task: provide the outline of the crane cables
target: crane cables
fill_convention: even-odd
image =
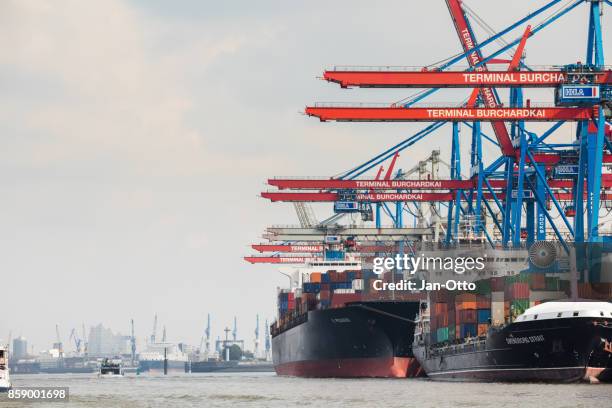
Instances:
[[[467,15],[473,19],[489,36],[493,36],[498,33],[482,18],[472,9],[464,2],[462,2],[462,6]],[[502,48],[509,46],[509,43],[501,37],[495,40]],[[516,49],[512,48],[505,51],[511,57],[515,54],[515,50]]]

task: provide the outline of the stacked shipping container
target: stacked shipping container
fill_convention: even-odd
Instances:
[[[438,291],[430,292],[430,334],[432,343],[451,342],[468,337],[485,336],[491,325],[500,325],[521,314],[528,308],[544,301],[566,298],[569,294],[569,284],[558,277],[550,277],[540,273],[522,273],[518,275],[502,277],[497,277],[476,281],[476,290],[469,292],[460,292]],[[601,291],[607,294],[607,287]]]

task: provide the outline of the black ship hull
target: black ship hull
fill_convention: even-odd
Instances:
[[[612,382],[612,318],[596,322],[592,318],[577,318],[555,319],[514,323],[498,330],[490,329],[485,340],[444,347],[428,347],[423,344],[413,346],[415,355],[430,378],[434,380],[461,381],[483,381],[526,382],[531,381],[554,382],[576,382],[580,381],[601,382]]]
[[[192,373],[199,373],[214,372],[225,371],[235,367],[238,365],[238,361],[195,361],[190,363],[190,368]]]
[[[197,362],[191,362],[190,368],[192,373],[203,373],[216,372],[227,373],[250,372],[270,372],[275,371],[273,365],[269,363],[245,364],[240,364],[236,361],[199,361]]]
[[[422,375],[422,371],[418,365],[412,353],[412,344],[414,329],[413,321],[418,311],[418,302],[368,302],[363,304],[352,304],[344,307],[311,311],[298,324],[279,333],[273,333],[272,346],[274,367],[277,374],[304,377],[412,377]]]
[[[163,374],[165,369],[165,365],[163,360],[139,360],[138,372],[140,373]],[[188,370],[187,362],[181,361],[167,360],[166,370],[169,372],[178,373],[184,373]]]

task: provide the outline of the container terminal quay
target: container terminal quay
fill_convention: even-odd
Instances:
[[[396,66],[335,66],[324,70],[319,79],[339,88],[339,100],[351,88],[352,102],[315,102],[304,107],[305,120],[318,119],[322,129],[335,121],[334,128],[353,129],[372,122],[381,127],[390,122],[423,122],[421,127],[400,142],[380,149],[355,159],[354,165],[329,177],[270,177],[260,198],[276,206],[293,205],[300,225],[266,227],[245,261],[282,272],[290,281],[277,292],[278,317],[271,325],[273,363],[277,374],[302,377],[393,378],[426,377],[440,381],[541,382],[612,382],[612,69],[605,61],[603,12],[612,5],[609,1],[550,1],[496,32],[462,0],[444,0],[449,16],[439,16],[456,34],[461,51],[430,65]],[[546,38],[539,33],[568,21],[586,26],[585,48],[576,50],[579,60],[551,61],[549,66],[530,65],[529,48]],[[380,88],[408,88],[408,97],[386,103],[354,102],[356,95],[375,97]],[[438,258],[450,264],[419,265],[417,260]],[[462,267],[468,259],[480,261],[478,269]],[[487,31],[489,37],[477,38],[475,29]]]

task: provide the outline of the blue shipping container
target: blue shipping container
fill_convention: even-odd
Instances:
[[[489,321],[491,318],[491,313],[490,309],[479,309],[478,312],[478,323],[489,323]]]
[[[471,337],[476,337],[477,333],[477,328],[476,324],[472,323],[465,323],[460,326],[461,336],[462,338]]]
[[[326,250],[325,253],[325,259],[328,260],[343,260],[345,256],[345,255],[344,251]]]
[[[303,286],[303,292],[306,293],[319,293],[321,288],[319,283],[304,283]]]
[[[321,279],[323,283],[328,283],[330,282],[330,278],[329,274],[325,273],[321,275]]]

